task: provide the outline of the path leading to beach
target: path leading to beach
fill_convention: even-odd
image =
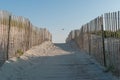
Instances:
[[[19,58],[13,58],[8,61],[5,62],[5,63],[0,70],[0,80],[116,80],[110,73],[106,73],[103,71],[103,67],[102,67],[94,60],[89,56],[83,52],[79,51],[74,44],[75,43],[68,44],[62,43],[58,43],[54,44],[50,42],[45,42],[38,46],[36,46],[34,47],[29,50],[22,56],[18,59]]]

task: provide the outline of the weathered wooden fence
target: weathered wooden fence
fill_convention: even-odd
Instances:
[[[71,31],[66,40],[66,42],[68,42],[72,40],[76,42],[76,43],[79,47],[80,49],[84,51],[90,55],[92,55],[98,62],[107,67],[107,70],[109,70],[116,74],[116,75],[120,75],[120,12],[118,11],[119,12],[107,13],[106,13],[94,19],[88,23],[82,26],[81,29],[77,30],[75,30]]]
[[[3,62],[9,58],[15,56],[15,53],[16,55],[17,51],[21,51],[23,52],[27,50],[33,46],[40,44],[45,41],[50,41],[52,40],[52,36],[50,32],[44,28],[38,28],[32,25],[30,21],[26,18],[24,18],[20,16],[15,16],[10,14],[9,12],[5,11],[0,11],[0,62]]]

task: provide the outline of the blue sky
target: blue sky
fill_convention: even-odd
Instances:
[[[0,9],[2,10],[6,10],[14,14],[15,15],[19,16],[23,16],[29,18],[31,22],[35,25],[39,27],[46,27],[53,35],[53,42],[64,42],[69,32],[74,29],[80,29],[81,25],[86,23],[90,21],[92,19],[98,16],[99,16],[104,13],[108,12],[112,12],[120,10],[120,0],[1,0],[0,5]],[[61,29],[65,28],[64,29],[64,30]]]

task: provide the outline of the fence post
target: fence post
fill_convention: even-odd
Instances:
[[[106,68],[106,60],[105,49],[104,36],[105,35],[103,25],[103,14],[100,20],[101,27],[102,33],[102,39],[103,51],[103,57],[104,65]]]
[[[7,51],[6,58],[8,61],[9,55],[9,45],[10,33],[11,21],[11,15],[9,15],[9,19],[8,30],[8,34],[7,47]]]
[[[90,35],[90,31],[89,27],[90,29],[88,22],[87,24],[87,28],[88,40],[88,51],[90,56],[91,54],[91,39]]]

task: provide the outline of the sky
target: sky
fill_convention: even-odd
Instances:
[[[36,26],[38,27],[47,28],[52,34],[53,38],[53,42],[56,43],[63,43],[67,37],[70,31],[76,29],[80,29],[82,25],[97,17],[98,16],[102,15],[101,14],[110,12],[119,11],[120,9],[120,0],[1,0],[0,3],[0,10],[6,10],[17,16],[23,16],[30,19],[31,23]]]

